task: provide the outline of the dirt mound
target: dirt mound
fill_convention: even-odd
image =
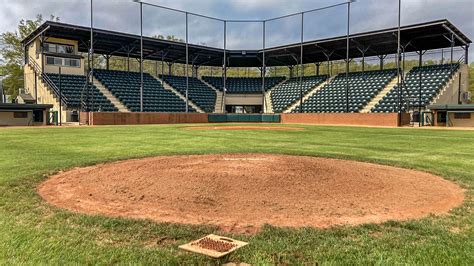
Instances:
[[[461,204],[464,198],[463,191],[456,184],[427,173],[367,163],[310,157],[254,154],[173,156],[132,160],[76,169],[53,176],[40,185],[39,193],[48,202],[56,206],[82,213],[148,219],[160,222],[218,225],[224,231],[255,232],[265,223],[278,226],[301,227],[306,226],[322,228],[342,224],[380,223],[389,220],[404,220],[418,218],[433,214],[442,214]]]
[[[305,128],[299,127],[290,127],[284,126],[286,127],[276,126],[187,126],[182,128],[185,128],[183,129],[196,130],[249,130],[253,131],[254,130],[275,131],[301,131],[305,130]]]

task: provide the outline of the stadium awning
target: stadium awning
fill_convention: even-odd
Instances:
[[[450,37],[454,36],[454,46],[467,46],[472,42],[447,19],[401,27],[401,42],[407,52],[438,49],[451,47]],[[361,50],[365,50],[365,57],[397,53],[397,28],[380,30],[350,35],[350,45],[349,58],[362,58]],[[99,29],[94,29],[94,52],[98,54],[118,56],[123,57],[140,58],[140,36],[136,35]],[[303,46],[303,63],[313,63],[345,59],[346,55],[346,36],[305,42]],[[40,34],[49,37],[61,38],[79,41],[79,51],[87,53],[90,36],[90,28],[86,27],[55,22],[47,21],[22,41],[25,46]],[[145,60],[154,60],[185,64],[186,54],[185,43],[146,37],[144,37],[143,50]],[[300,43],[265,49],[266,66],[287,66],[299,64],[300,48]],[[190,44],[189,49],[189,63],[195,65],[222,66],[224,54],[222,49]],[[233,51],[227,50],[228,67],[262,67],[262,50]]]

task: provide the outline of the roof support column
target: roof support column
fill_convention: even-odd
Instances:
[[[388,56],[386,55],[380,55],[379,57],[378,55],[380,62],[380,70],[383,70],[384,68],[384,59]]]
[[[453,59],[454,55],[454,46],[455,44],[454,35],[455,34],[451,33],[451,38],[450,42],[451,40],[450,56],[450,63],[452,64],[454,63]]]
[[[320,74],[320,67],[321,63],[319,62],[317,63],[315,63],[315,75],[319,76]]]
[[[347,2],[347,27],[346,46],[346,113],[349,113],[349,62],[349,49],[350,49],[349,45],[350,23],[350,12],[351,0]]]
[[[469,59],[469,45],[465,45],[464,48],[465,52],[465,56],[464,58],[465,64],[469,64],[468,57]]]
[[[93,19],[93,0],[91,0],[90,5],[91,14],[90,21],[90,52],[91,56],[90,75],[90,85],[93,89],[94,83],[94,78],[93,80],[94,70],[94,40]],[[93,93],[91,98],[92,112],[94,111],[94,93]]]
[[[400,78],[401,70],[400,72],[401,59],[400,55],[401,39],[400,33],[401,21],[401,0],[398,0],[398,17],[397,38],[397,59],[396,57],[397,63],[397,101],[398,109],[397,107],[398,113],[398,126],[401,126],[401,105],[402,107],[401,98],[401,93]]]
[[[423,72],[419,71],[419,91],[418,106],[418,110],[419,120],[418,118],[419,127],[421,127],[421,115],[422,107],[421,103],[422,99],[422,73]],[[421,50],[417,52],[419,56],[419,62],[418,66],[422,68],[423,56],[426,51],[424,52]]]
[[[302,113],[303,113],[303,83],[304,69],[303,52],[304,46],[303,48],[304,36],[304,12],[302,12],[301,15],[301,26],[300,52],[300,75],[299,79],[300,93],[300,105],[299,112]]]
[[[142,2],[138,2],[140,3],[140,112],[142,112],[144,111],[143,104],[143,91],[144,87],[143,64],[143,4]]]

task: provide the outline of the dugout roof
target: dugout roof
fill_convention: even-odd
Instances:
[[[405,52],[437,49],[451,47],[450,37],[454,34],[454,46],[465,46],[470,44],[471,40],[464,35],[460,30],[447,20],[439,20],[401,27],[401,43],[405,48]],[[397,54],[397,28],[386,29],[354,34],[350,35],[350,45],[349,58],[361,58],[363,49],[366,57],[390,54]],[[123,57],[140,58],[140,36],[131,34],[99,29],[94,29],[94,52],[98,54],[118,56]],[[303,63],[313,63],[346,59],[346,36],[303,42]],[[90,36],[90,28],[87,27],[47,21],[21,42],[26,45],[41,35],[45,37],[51,37],[75,40],[79,42],[79,52],[87,53]],[[177,63],[185,63],[186,55],[185,43],[164,40],[147,37],[143,37],[143,52],[145,60],[160,60]],[[265,50],[266,66],[286,66],[299,64],[300,44],[296,43],[283,46],[269,48]],[[224,53],[222,49],[190,44],[189,49],[189,63],[195,65],[222,66]],[[228,67],[262,67],[262,50],[227,50]]]

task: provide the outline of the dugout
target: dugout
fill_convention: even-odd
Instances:
[[[434,105],[428,106],[429,112],[425,112],[423,116],[424,124],[430,124],[435,126],[456,127],[474,127],[474,104],[450,104],[446,105]]]
[[[49,112],[53,105],[49,104],[27,104],[5,103],[0,103],[0,126],[43,126],[49,124]]]

